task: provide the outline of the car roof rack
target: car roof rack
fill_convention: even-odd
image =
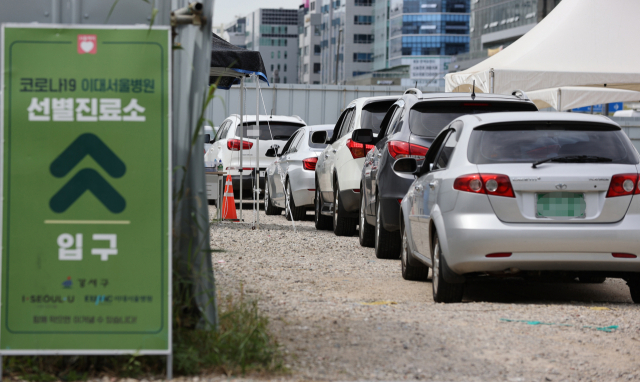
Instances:
[[[511,94],[511,95],[524,100],[530,100],[525,91],[519,89],[515,89]]]
[[[409,88],[403,93],[406,94],[415,94],[418,98],[422,98],[422,93],[419,89],[415,88]]]

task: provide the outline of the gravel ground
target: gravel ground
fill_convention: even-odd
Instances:
[[[286,380],[404,380],[408,379],[446,381],[640,381],[640,306],[633,305],[625,282],[610,278],[603,284],[551,283],[498,280],[476,282],[467,286],[462,304],[438,304],[433,302],[430,282],[411,282],[402,280],[399,260],[380,260],[375,258],[373,249],[360,247],[357,237],[338,237],[329,231],[315,231],[311,213],[306,221],[296,223],[296,232],[284,216],[267,216],[260,211],[260,230],[253,230],[251,223],[224,223],[211,225],[212,248],[226,250],[213,254],[216,281],[221,294],[236,293],[241,286],[247,294],[259,299],[261,308],[270,318],[273,331],[284,348],[292,375]],[[253,219],[252,211],[244,210],[245,221]],[[618,327],[609,332],[596,329],[614,325]],[[209,206],[212,217],[216,207]]]

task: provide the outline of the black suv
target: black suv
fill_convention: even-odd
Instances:
[[[538,111],[537,107],[526,96],[523,91],[515,91],[512,96],[507,95],[456,93],[423,93],[417,89],[409,89],[387,112],[381,124],[381,129],[376,138],[368,130],[361,130],[351,139],[360,143],[375,144],[375,148],[366,156],[361,178],[360,209],[360,245],[367,247],[374,247],[377,258],[399,258],[401,250],[400,223],[400,203],[414,180],[414,175],[393,172],[392,166],[396,159],[411,157],[418,159],[420,164],[437,134],[450,122],[461,115],[500,112]]]

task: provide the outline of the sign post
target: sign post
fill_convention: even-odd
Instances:
[[[6,24],[2,28],[2,138],[2,214],[0,355],[107,354],[142,354],[171,355],[171,287],[170,38],[169,27],[82,26]]]

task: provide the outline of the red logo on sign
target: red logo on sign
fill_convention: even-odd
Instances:
[[[87,53],[92,54],[97,54],[97,35],[78,35],[78,47],[77,49],[79,54],[83,54]]]

